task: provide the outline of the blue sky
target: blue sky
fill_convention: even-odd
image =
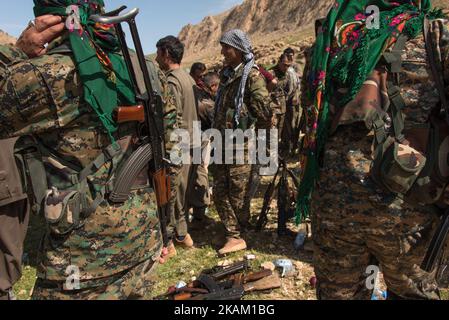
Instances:
[[[155,45],[158,39],[170,34],[177,35],[183,26],[189,23],[195,24],[201,21],[205,16],[217,14],[234,6],[235,5],[243,2],[243,0],[173,0],[169,1],[157,0],[105,0],[108,11],[127,4],[128,8],[138,7],[142,10],[138,17],[137,21],[146,53],[150,53],[155,51]],[[17,38],[28,23],[33,17],[33,0],[14,0],[7,3],[0,12],[0,28]]]

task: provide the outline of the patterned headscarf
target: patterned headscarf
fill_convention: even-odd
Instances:
[[[34,0],[34,12],[36,17],[49,14],[66,17],[66,26],[69,32],[70,45],[73,52],[75,62],[83,85],[85,101],[94,109],[112,140],[112,133],[116,131],[117,127],[112,115],[118,105],[128,105],[135,104],[135,95],[124,60],[119,54],[119,43],[115,33],[114,26],[95,23],[88,18],[92,15],[104,13],[104,0]]]
[[[235,98],[235,111],[234,120],[237,128],[239,126],[240,116],[241,109],[243,105],[246,83],[248,79],[249,74],[254,66],[255,64],[255,58],[254,56],[251,42],[246,33],[239,29],[235,29],[227,32],[221,37],[220,43],[228,45],[240,51],[244,54],[243,61],[243,73],[239,88],[238,94]],[[217,101],[220,102],[221,100],[221,95],[219,91]]]

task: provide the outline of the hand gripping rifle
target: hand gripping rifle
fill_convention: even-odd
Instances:
[[[118,9],[104,15],[94,15],[89,18],[97,23],[114,25],[123,55],[135,93],[138,106],[118,107],[114,114],[115,120],[119,123],[136,122],[141,125],[140,146],[129,158],[117,176],[114,189],[109,196],[110,202],[119,204],[126,202],[129,198],[132,187],[136,179],[143,170],[148,166],[157,200],[158,212],[164,244],[166,248],[169,241],[166,228],[167,224],[169,204],[171,194],[169,172],[169,162],[166,158],[163,121],[163,101],[160,90],[158,92],[158,81],[156,71],[150,74],[143,50],[135,19],[139,12],[138,7],[121,16],[117,15],[127,7],[123,6]],[[138,61],[138,72],[142,75],[145,88],[145,92],[139,92],[138,79],[128,47],[122,25],[125,21],[129,25]]]

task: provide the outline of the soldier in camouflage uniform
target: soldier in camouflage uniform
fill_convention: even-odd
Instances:
[[[33,299],[126,299],[147,297],[151,289],[150,276],[161,256],[162,243],[155,196],[143,171],[127,202],[122,205],[112,205],[102,195],[105,187],[111,180],[110,173],[128,158],[135,148],[134,143],[137,133],[133,124],[120,125],[115,132],[108,134],[104,125],[85,97],[86,93],[75,57],[80,53],[74,49],[73,44],[80,40],[96,41],[95,32],[102,32],[102,39],[108,38],[114,43],[115,35],[105,26],[99,26],[101,30],[89,29],[90,35],[75,29],[75,35],[66,30],[58,39],[51,39],[47,49],[31,59],[17,46],[0,46],[0,138],[32,134],[34,138],[33,147],[38,149],[42,158],[33,157],[41,162],[48,189],[43,204],[47,225],[47,231],[41,245],[37,275],[38,279],[33,294]],[[45,13],[55,13],[63,24],[65,10],[73,1],[57,1],[35,0],[37,19],[48,17]],[[102,0],[88,0],[77,5],[84,15],[103,12],[104,5]],[[83,168],[87,168],[87,188],[72,192]],[[167,106],[166,126],[173,125],[176,112],[174,106]],[[41,173],[33,170],[28,188],[33,188],[33,192],[43,192],[34,187],[40,182],[32,177]],[[98,41],[92,58],[105,58]],[[38,29],[38,23],[28,28]],[[118,142],[111,145],[111,139]],[[118,81],[118,77],[108,79]],[[96,166],[89,167],[95,161]],[[24,170],[31,169],[25,165]],[[100,204],[95,206],[94,200]]]
[[[373,133],[367,128],[371,128],[372,105],[378,108],[387,101],[387,75],[383,66],[379,65],[377,70],[365,83],[357,97],[346,106],[342,114],[333,114],[332,135],[326,146],[324,165],[312,202],[315,251],[314,260],[318,284],[317,292],[320,299],[370,299],[372,292],[366,285],[367,276],[366,269],[370,265],[380,265],[389,291],[389,298],[414,299],[439,299],[439,292],[434,273],[429,274],[420,268],[439,220],[436,214],[426,209],[417,209],[394,196],[381,191],[370,178],[370,171],[372,163],[372,153]],[[423,37],[408,41],[405,51],[403,69],[406,76],[401,77],[399,86],[406,103],[404,111],[406,119],[405,126],[409,128],[428,122],[430,110],[440,99],[430,72]],[[445,72],[447,86],[449,83],[448,73],[449,59],[446,51]],[[342,89],[339,94],[344,95],[347,91]],[[342,96],[337,96],[333,99],[338,100]]]
[[[252,128],[251,119],[257,119],[254,124],[257,129],[267,129],[271,128],[272,113],[269,106],[270,100],[264,79],[255,65],[250,41],[245,33],[240,30],[233,30],[224,34],[220,42],[222,46],[222,51],[227,67],[223,70],[220,87],[216,101],[216,110],[214,128],[220,130],[224,139],[226,129],[235,129],[239,128],[244,130]],[[227,243],[218,253],[225,254],[246,249],[246,243],[241,237],[241,232],[249,226],[250,212],[250,203],[256,190],[258,182],[257,166],[249,165],[224,164],[214,166],[214,188],[213,197],[216,208],[226,229]],[[223,142],[223,150],[233,146],[226,146]],[[247,149],[247,142],[243,148]]]
[[[300,83],[296,73],[292,68],[292,63],[286,54],[283,54],[279,59],[278,63],[271,71],[272,75],[277,79],[277,85],[271,94],[273,102],[278,112],[279,121],[278,125],[281,141],[280,151],[282,156],[284,157],[290,153],[292,149],[296,147],[292,144],[299,139],[299,130],[297,130],[301,119],[300,106],[299,102],[300,98]],[[296,133],[298,137],[293,137]]]

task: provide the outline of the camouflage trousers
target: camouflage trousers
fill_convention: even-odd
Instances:
[[[368,276],[367,267],[371,265],[379,266],[387,285],[390,297],[409,299],[440,299],[435,273],[428,273],[420,268],[439,221],[437,214],[421,209],[413,208],[391,195],[382,194],[370,180],[369,175],[371,160],[371,148],[372,138],[363,126],[353,125],[341,128],[328,142],[325,157],[325,165],[313,198],[312,215],[315,251],[314,262],[317,279],[317,294],[320,299],[370,299],[372,291],[367,284]]]
[[[153,285],[153,274],[156,267],[157,263],[151,260],[148,260],[135,267],[121,273],[115,276],[103,279],[80,283],[81,290],[65,290],[65,284],[57,282],[38,279],[34,288],[32,299],[35,300],[142,300],[149,299]]]
[[[249,226],[250,214],[250,203],[256,192],[260,179],[258,173],[259,167],[254,165],[217,165],[212,169],[214,180],[213,199],[220,218],[226,229],[226,237],[240,238],[243,230]]]

